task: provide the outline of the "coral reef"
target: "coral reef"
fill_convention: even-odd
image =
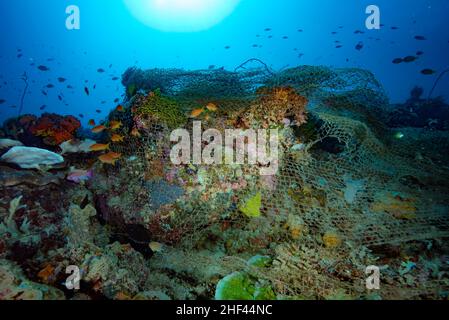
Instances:
[[[448,290],[447,239],[449,235],[447,212],[449,207],[447,176],[449,136],[446,131],[423,128],[402,128],[392,131],[388,124],[388,101],[380,85],[368,71],[304,66],[285,70],[274,75],[264,69],[229,72],[224,70],[194,71],[156,69],[145,71],[133,68],[126,71],[122,79],[129,99],[105,118],[105,129],[92,140],[80,133],[76,119],[47,114],[40,118],[28,115],[7,121],[2,129],[4,161],[18,147],[41,147],[46,156],[56,157],[51,151],[63,151],[64,163],[42,170],[25,170],[8,163],[0,164],[0,299],[113,299],[118,300],[219,299],[278,300],[303,299],[446,299]],[[279,170],[274,176],[260,176],[262,164],[173,164],[170,160],[170,129],[183,128],[190,132],[193,119],[202,121],[205,129],[264,128],[279,129]],[[380,266],[382,274],[382,290],[368,292],[364,286],[366,266]],[[90,148],[97,140],[101,150],[122,155],[114,167],[99,161],[100,152],[91,152]],[[79,291],[65,288],[68,266],[79,268],[81,281]],[[420,90],[416,89],[407,105],[423,103]],[[404,134],[400,140],[392,137],[396,130]],[[23,167],[45,169],[31,164]]]

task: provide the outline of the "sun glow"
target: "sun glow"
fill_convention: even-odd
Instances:
[[[150,27],[169,32],[192,32],[205,30],[210,28],[219,23],[233,12],[240,0],[124,0],[126,5],[135,17]]]

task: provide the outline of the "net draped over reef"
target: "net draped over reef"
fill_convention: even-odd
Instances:
[[[304,66],[273,73],[268,68],[242,69],[232,72],[219,69],[195,71],[172,69],[141,70],[131,67],[122,77],[132,112],[124,115],[111,114],[112,118],[122,120],[128,130],[138,123],[141,135],[116,148],[117,152],[139,157],[141,165],[133,168],[121,165],[148,193],[151,210],[143,214],[142,223],[157,241],[168,243],[174,248],[193,251],[206,247],[220,248],[224,252],[220,259],[232,271],[238,271],[245,266],[241,257],[257,254],[270,256],[273,262],[269,267],[253,270],[252,275],[261,281],[268,281],[277,293],[281,292],[287,297],[327,297],[340,294],[360,296],[366,266],[376,264],[374,249],[413,241],[439,239],[449,235],[448,162],[441,150],[449,150],[448,132],[409,128],[400,129],[405,139],[394,139],[397,128],[391,129],[385,125],[390,103],[381,85],[370,72],[363,70]],[[203,129],[214,128],[222,131],[228,128],[278,128],[281,135],[280,167],[276,176],[266,177],[260,176],[258,167],[249,165],[217,166],[196,165],[174,166],[169,160],[170,133],[175,127],[191,130],[193,121],[202,121]],[[413,296],[443,284],[428,282],[429,288],[418,288],[400,283],[392,283],[392,287],[408,287],[407,295]],[[201,259],[190,260],[176,253],[177,264],[201,264]],[[128,202],[131,210],[143,210],[139,200]],[[205,107],[209,104],[217,107],[211,111]],[[391,290],[384,296],[396,297]],[[170,253],[163,258],[170,263]]]

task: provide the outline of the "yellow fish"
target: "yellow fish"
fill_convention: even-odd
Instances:
[[[92,130],[93,133],[99,133],[103,132],[106,128],[104,125],[101,125],[94,127]]]
[[[131,135],[135,137],[140,137],[141,135],[139,131],[136,127],[134,127],[131,132]]]
[[[218,108],[214,103],[210,103],[209,104],[208,103],[206,107],[209,111],[213,112],[215,112],[219,109]]]
[[[111,141],[114,142],[123,142],[124,138],[124,137],[118,134],[113,134],[111,138]]]
[[[161,243],[155,242],[150,242],[149,245],[150,249],[154,252],[161,252],[163,249],[163,245]]]
[[[110,121],[109,126],[110,124],[110,129],[112,130],[116,130],[120,128],[122,126],[122,122],[118,121]]]
[[[108,153],[100,156],[97,158],[103,163],[108,164],[115,165],[116,161],[120,160],[121,154],[110,152]]]
[[[95,144],[90,147],[91,152],[92,151],[95,152],[99,151],[103,151],[109,149],[109,144]]]
[[[204,111],[204,109],[202,108],[198,109],[193,110],[190,116],[192,118],[196,118],[200,116]]]

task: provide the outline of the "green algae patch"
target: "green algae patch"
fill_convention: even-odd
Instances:
[[[260,217],[261,213],[262,201],[262,196],[261,192],[258,192],[255,196],[247,200],[239,209],[244,215],[250,218],[253,218]]]

